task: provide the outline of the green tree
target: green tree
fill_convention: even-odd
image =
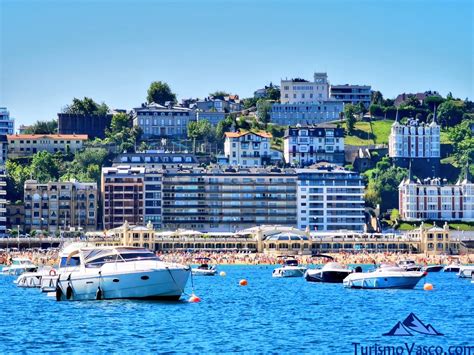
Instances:
[[[26,134],[53,134],[57,133],[58,128],[58,124],[57,120],[52,119],[54,120],[46,121],[38,121],[36,122],[32,125],[26,128],[24,132]]]
[[[211,97],[223,99],[226,95],[227,96],[231,95],[227,92],[219,90],[216,91],[211,93],[209,93],[210,98]]]
[[[382,93],[379,91],[373,91],[371,97],[371,104],[374,105],[383,105],[384,99]]]
[[[438,116],[443,126],[452,127],[460,123],[463,117],[464,113],[466,113],[465,105],[464,101],[450,99],[452,100],[447,100],[440,104],[438,108]]]
[[[401,181],[408,176],[408,170],[399,167],[391,166],[386,170],[385,164],[378,165],[382,162],[379,162],[376,168],[369,177],[366,173],[369,179],[365,197],[366,201],[370,206],[375,207],[378,203],[381,207],[381,211],[385,211],[389,209],[398,208],[398,187]],[[379,169],[383,167],[383,171]]]
[[[33,156],[31,163],[31,168],[33,175],[36,180],[41,183],[45,183],[51,181],[56,181],[59,177],[60,168],[58,162],[55,158],[54,155],[46,151],[40,151]]]
[[[106,115],[109,111],[108,106],[104,103],[99,104],[95,102],[92,98],[84,97],[84,99],[73,98],[73,101],[71,105],[67,105],[63,110],[64,113],[75,114],[80,114],[89,115],[93,114],[98,115]]]
[[[439,105],[445,101],[445,99],[440,96],[434,95],[433,95],[425,98],[424,103],[430,110],[432,112],[434,111],[434,107],[438,107]]]
[[[264,124],[266,126],[270,120],[271,103],[269,101],[261,99],[262,100],[258,100],[256,105],[257,107],[257,116],[258,120]]]
[[[197,121],[193,121],[189,122],[187,129],[187,136],[193,139],[193,151],[195,154],[196,148],[196,140],[209,140],[214,134],[214,130],[212,126],[208,120],[201,120]]]
[[[167,101],[175,103],[177,102],[176,96],[171,90],[168,84],[164,82],[160,81],[155,81],[151,83],[147,93],[147,99],[148,103],[154,102],[163,106]]]
[[[110,129],[106,129],[106,141],[115,144],[118,148],[120,152],[128,152],[133,151],[135,146],[140,139],[142,132],[139,126],[133,126],[130,118],[127,114],[123,113],[119,113],[114,115],[111,122]]]
[[[24,185],[25,181],[32,178],[32,172],[30,164],[22,164],[14,160],[8,159],[7,160],[5,165],[6,171],[7,195],[9,200],[14,201],[19,200],[23,200],[23,193]]]
[[[225,132],[227,132],[231,131],[233,125],[235,128],[235,119],[233,116],[229,115],[223,120],[219,121],[216,127],[216,130],[215,135],[217,139],[218,140],[222,142]]]
[[[355,116],[357,111],[354,105],[350,104],[348,104],[344,106],[344,114],[346,121],[346,127],[348,131],[349,134],[352,134],[354,132],[356,120],[356,116]]]
[[[280,99],[280,89],[279,89],[271,84],[270,85],[266,90],[266,97],[268,100],[279,101]]]

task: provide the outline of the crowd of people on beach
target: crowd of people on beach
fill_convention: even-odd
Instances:
[[[268,265],[281,264],[285,260],[281,256],[258,253],[226,252],[217,252],[197,251],[195,252],[171,252],[167,253],[157,252],[157,255],[164,261],[185,264],[199,264],[205,257],[207,263],[214,264],[257,265]],[[368,264],[378,265],[382,263],[396,263],[401,260],[412,260],[421,265],[444,264],[449,264],[457,259],[461,264],[474,264],[474,254],[455,256],[450,256],[418,254],[411,254],[384,252],[376,253],[358,253],[341,252],[337,253],[325,253],[337,262],[343,265]],[[59,263],[58,249],[47,249],[47,250],[4,252],[0,252],[0,265],[9,265],[14,257],[28,258],[35,264],[41,266],[53,266]],[[330,258],[320,256],[302,255],[295,255],[294,257],[299,263],[304,265],[321,264],[328,262]]]

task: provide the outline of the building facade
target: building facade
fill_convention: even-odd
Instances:
[[[112,118],[112,114],[104,115],[92,115],[74,114],[58,113],[58,133],[70,135],[75,134],[80,134],[87,135],[91,139],[98,138],[105,139],[105,131],[110,128]]]
[[[295,166],[304,167],[319,162],[324,161],[337,164],[344,164],[345,159],[344,152],[344,137],[345,133],[343,128],[339,128],[334,125],[325,124],[313,126],[291,126],[286,130],[284,138],[284,148],[283,152],[286,163]]]
[[[265,132],[259,132],[241,131],[239,132],[225,132],[224,154],[230,165],[234,166],[249,167],[259,167],[270,164],[272,155],[271,144],[272,134]]]
[[[296,174],[293,170],[267,169],[214,169],[198,169],[175,171],[168,170],[163,174],[162,191],[162,224],[164,229],[173,230],[180,228],[211,232],[216,231],[234,231],[251,226],[265,224],[280,224],[288,226],[296,226]]]
[[[143,223],[143,208],[144,202],[143,195],[143,191],[145,168],[125,166],[102,168],[101,192],[103,207],[103,225],[106,230],[122,225],[125,221],[135,224]]]
[[[12,158],[29,156],[41,151],[46,151],[52,153],[61,152],[66,153],[68,150],[72,153],[82,149],[84,142],[88,140],[88,135],[78,135],[74,134],[70,135],[54,134],[45,135],[39,134],[16,134],[7,136],[8,144],[8,156]]]
[[[10,114],[6,107],[0,107],[0,135],[10,135],[14,134],[14,119],[10,118]]]
[[[199,163],[195,155],[190,153],[171,153],[160,151],[149,150],[144,152],[128,153],[121,154],[116,157],[113,162],[113,166],[127,165],[133,167],[143,167],[148,169],[169,168],[177,168],[180,166],[197,166]]]
[[[143,138],[164,137],[187,137],[187,127],[189,122],[196,121],[196,112],[188,108],[177,106],[164,106],[154,103],[145,105],[144,103],[140,108],[133,109],[132,113],[134,126],[140,127],[143,131]]]
[[[327,166],[321,165],[316,169],[297,169],[298,177],[297,198],[298,228],[305,229],[323,231],[332,231],[344,229],[358,231],[363,231],[365,226],[364,205],[364,185],[361,176],[357,173],[338,167],[331,165]]]
[[[34,180],[27,180],[24,185],[25,231],[38,230],[47,230],[52,232],[68,230],[72,228],[79,230],[92,231],[97,230],[98,192],[96,183],[70,182],[59,182],[39,183]]]
[[[399,186],[399,210],[401,219],[409,221],[432,220],[455,221],[474,221],[474,184],[468,174],[465,179],[454,184],[450,184],[446,181],[438,178],[432,179],[427,178],[422,181],[409,178],[404,179]]]
[[[345,104],[357,105],[361,102],[368,109],[370,105],[371,101],[371,86],[365,85],[352,85],[347,84],[343,85],[330,85],[330,98],[341,101]]]
[[[270,118],[271,122],[276,124],[285,126],[301,124],[302,125],[306,125],[323,123],[340,119],[340,115],[344,108],[343,102],[333,100],[329,101],[325,101],[306,103],[275,103],[271,105]]]

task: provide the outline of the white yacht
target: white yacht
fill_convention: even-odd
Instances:
[[[421,279],[426,276],[427,272],[415,271],[406,271],[398,266],[394,265],[386,265],[386,264],[372,271],[363,273],[353,273],[347,276],[343,281],[343,286],[351,288],[374,289],[392,288],[397,289],[413,289]]]
[[[84,247],[71,250],[67,256],[62,254],[55,293],[57,300],[93,300],[126,298],[178,300],[182,295],[191,272],[190,267],[182,265],[163,262],[153,253],[143,248],[123,246],[115,247]]]
[[[32,261],[27,258],[13,258],[12,260],[12,264],[2,269],[2,273],[6,275],[13,275],[17,276],[22,274],[26,272],[36,272],[38,268],[38,267],[31,262]]]
[[[45,277],[52,277],[56,272],[52,269],[42,269],[35,272],[27,272],[20,275],[14,282],[18,287],[29,288],[40,288],[42,284],[42,279]]]
[[[336,262],[329,262],[319,269],[308,269],[304,276],[307,281],[314,282],[339,283],[342,283],[347,276],[353,272],[353,270],[347,268]]]
[[[450,264],[445,266],[443,270],[445,272],[456,272],[456,273],[460,271],[461,265],[459,262],[460,261],[455,261]]]
[[[464,266],[460,266],[460,269],[457,275],[461,278],[472,278],[472,277],[474,274],[474,265],[462,265]]]
[[[272,277],[280,278],[287,277],[302,277],[305,273],[307,269],[307,268],[299,265],[297,260],[293,258],[285,258],[282,266],[273,270]]]
[[[400,260],[397,264],[398,266],[406,271],[421,271],[422,267],[421,265],[416,264],[414,260]]]
[[[215,265],[209,265],[210,258],[199,258],[197,259],[200,263],[200,266],[197,267],[192,269],[192,274],[195,276],[213,276],[217,274],[217,269]]]

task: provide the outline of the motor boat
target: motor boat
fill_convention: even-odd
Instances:
[[[438,265],[428,265],[423,267],[422,270],[423,271],[425,271],[429,273],[435,272],[439,272],[443,270],[444,269],[444,265],[440,264],[436,264]]]
[[[375,270],[363,273],[350,273],[343,281],[343,285],[349,288],[372,289],[384,289],[388,288],[399,289],[413,289],[421,279],[427,275],[427,272],[417,271],[407,271],[396,265],[390,265],[384,264]]]
[[[462,265],[464,266],[460,266],[460,269],[457,275],[461,278],[472,278],[472,277],[474,274],[474,265]]]
[[[2,273],[6,275],[13,275],[18,276],[26,272],[36,272],[38,268],[35,264],[32,263],[30,259],[26,258],[13,258],[12,261],[11,265],[7,266],[2,269]]]
[[[445,266],[443,271],[446,272],[456,272],[456,273],[460,271],[461,265],[458,261],[457,261]]]
[[[272,277],[278,278],[289,277],[302,277],[305,273],[307,269],[306,267],[300,266],[297,260],[293,258],[284,258],[283,264],[281,267],[274,269],[272,273]]]
[[[422,266],[415,263],[415,261],[411,260],[402,260],[397,263],[398,266],[406,271],[421,271],[422,267]]]
[[[213,276],[217,274],[217,269],[215,265],[210,265],[207,263],[211,260],[208,258],[198,258],[201,264],[197,268],[193,268],[191,273],[195,276]]]
[[[184,292],[186,284],[191,272],[190,267],[161,261],[155,254],[144,248],[123,246],[115,246],[113,247],[85,247],[69,249],[67,256],[63,253],[61,257],[55,292],[57,300],[90,300],[131,298],[136,299],[155,299],[178,300]]]
[[[315,282],[338,283],[342,283],[347,276],[353,272],[353,270],[347,268],[336,262],[329,262],[319,269],[308,269],[304,276],[306,281]]]

